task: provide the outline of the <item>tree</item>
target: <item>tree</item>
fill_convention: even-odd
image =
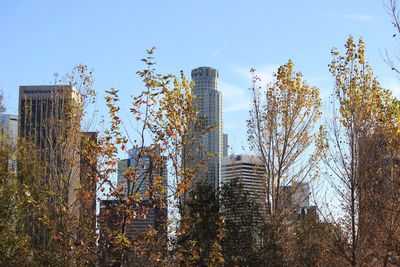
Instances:
[[[1,193],[4,198],[4,213],[0,214],[0,221],[8,221],[4,226],[3,252],[2,265],[47,265],[68,266],[72,264],[83,265],[94,264],[96,255],[95,243],[96,239],[95,226],[95,187],[88,188],[82,185],[89,180],[95,185],[94,175],[87,173],[81,176],[76,172],[80,167],[79,159],[83,159],[80,154],[82,143],[85,143],[80,134],[80,122],[83,106],[73,105],[61,93],[46,100],[46,108],[41,117],[33,117],[32,110],[42,104],[34,105],[26,98],[20,118],[25,128],[21,127],[18,142],[11,144],[1,136],[1,150],[2,164],[6,163],[0,173],[1,185]],[[81,87],[83,91],[74,97],[84,97],[84,90],[91,86],[90,79],[84,68],[78,67],[79,79],[86,80]],[[90,207],[78,195],[86,196],[91,193]],[[70,89],[69,85],[59,85],[60,92],[66,89]],[[85,208],[93,211],[89,214],[80,213]],[[19,165],[13,169],[12,165]],[[77,78],[75,82],[80,83]]]
[[[118,205],[112,206],[113,211],[109,214],[117,214],[117,227],[101,240],[101,245],[105,250],[112,248],[118,256],[114,261],[125,266],[140,264],[155,266],[168,264],[167,249],[161,250],[156,249],[167,237],[167,231],[161,232],[151,228],[147,234],[137,239],[128,238],[127,229],[131,223],[147,217],[149,208],[144,204],[143,200],[152,196],[161,196],[160,203],[167,204],[167,197],[171,200],[169,204],[174,216],[173,223],[167,225],[174,234],[171,243],[175,249],[181,236],[186,234],[185,229],[190,228],[192,221],[186,214],[186,200],[193,185],[193,180],[197,169],[201,162],[192,162],[193,155],[185,148],[195,141],[190,134],[194,128],[199,127],[201,123],[196,120],[198,112],[193,102],[194,96],[191,91],[193,84],[188,81],[182,71],[180,77],[170,74],[166,75],[158,74],[154,68],[155,63],[153,57],[154,49],[147,50],[148,56],[143,61],[146,65],[145,69],[136,73],[143,80],[144,88],[140,94],[133,97],[128,121],[123,121],[120,116],[119,91],[113,88],[107,91],[106,101],[109,112],[110,124],[99,144],[99,155],[101,167],[98,173],[99,181],[105,193],[104,184],[109,188],[106,195],[117,201]],[[118,156],[120,152],[129,152],[128,145],[138,151],[136,163],[126,169],[123,175],[127,183],[134,185],[125,193],[122,185],[115,185],[109,175],[117,172]],[[162,175],[153,175],[161,168],[168,168],[170,184],[167,193],[161,184]],[[151,163],[144,171],[140,164],[145,155]],[[145,182],[152,179],[149,187],[143,189],[137,181]],[[138,126],[130,132],[126,129],[135,122]],[[174,256],[174,260],[180,257]]]
[[[222,266],[224,262],[220,244],[224,234],[224,221],[220,213],[218,197],[218,193],[214,191],[212,186],[199,183],[192,192],[187,204],[187,210],[184,227],[186,227],[178,238],[177,243],[179,247],[177,255],[183,265],[187,264],[197,266]]]
[[[393,179],[394,170],[397,170],[398,146],[398,126],[399,102],[393,98],[388,90],[384,90],[374,76],[371,68],[364,58],[365,44],[360,38],[357,44],[350,35],[345,45],[346,49],[345,55],[340,55],[336,49],[332,50],[333,59],[329,67],[335,81],[335,94],[339,108],[335,109],[332,124],[328,127],[329,139],[327,153],[324,160],[329,168],[329,173],[336,179],[331,183],[338,195],[344,215],[340,220],[345,238],[338,242],[337,252],[352,266],[358,266],[371,261],[384,262],[389,256],[387,249],[379,245],[385,240],[392,238],[387,235],[383,237],[379,233],[387,232],[381,227],[389,222],[397,221],[396,216],[388,216],[387,209],[392,197],[398,197],[398,192],[397,178]],[[399,210],[391,206],[390,211]]]
[[[123,122],[119,115],[119,91],[111,88],[107,93],[106,100],[111,123],[96,142],[96,133],[80,133],[81,125],[87,106],[94,102],[94,96],[92,72],[84,65],[79,65],[69,74],[59,80],[56,75],[57,88],[76,88],[79,105],[73,106],[61,96],[55,96],[47,107],[52,110],[51,117],[41,118],[40,126],[32,122],[31,127],[20,139],[16,148],[2,147],[1,157],[18,158],[18,173],[8,171],[0,172],[0,179],[11,183],[1,185],[0,199],[7,199],[0,220],[0,238],[4,238],[1,262],[7,265],[22,265],[12,257],[18,253],[25,256],[26,264],[67,266],[74,265],[93,265],[102,257],[102,249],[114,251],[110,261],[100,264],[119,264],[125,266],[140,265],[163,266],[170,260],[167,253],[167,233],[168,221],[159,229],[150,229],[132,240],[127,232],[129,224],[147,217],[151,208],[166,209],[168,198],[174,199],[172,208],[180,213],[172,227],[177,237],[183,234],[182,229],[190,225],[184,219],[184,200],[193,184],[196,164],[187,162],[192,158],[184,147],[194,141],[189,134],[189,130],[199,126],[201,122],[196,122],[197,110],[193,103],[194,96],[191,92],[191,84],[181,72],[181,76],[156,74],[154,67],[153,50],[148,50],[148,57],[144,60],[146,69],[137,73],[143,81],[145,89],[132,99],[129,122]],[[111,229],[99,239],[100,251],[96,247],[95,215],[96,187],[97,182],[104,195],[113,198],[118,204],[111,207],[117,219],[117,227]],[[129,152],[128,145],[138,151],[137,164],[126,169],[123,175],[132,186],[127,193],[113,182],[112,176],[117,170],[119,152]],[[166,189],[160,170],[168,168],[172,183]],[[25,124],[29,120],[33,105],[28,101],[22,117]],[[143,170],[140,161],[149,155],[150,165]],[[129,133],[126,127],[133,121],[139,126]],[[35,143],[39,138],[28,138],[40,131],[40,144]],[[145,188],[136,182],[140,180],[144,182],[151,180]],[[209,257],[210,262],[219,257],[217,252]],[[12,213],[15,220],[7,221]],[[73,175],[78,168],[81,175]],[[15,195],[14,199],[8,199],[10,195]],[[99,233],[105,232],[103,227]],[[70,198],[70,193],[76,197]]]
[[[333,242],[334,236],[340,236],[340,228],[331,223],[319,220],[317,214],[313,213],[308,213],[295,223],[289,241],[291,250],[287,256],[289,258],[290,266],[338,266],[345,266],[346,262],[340,257],[336,257]]]
[[[385,5],[386,9],[389,14],[391,18],[391,22],[395,30],[395,32],[393,35],[393,39],[394,37],[397,41],[400,36],[400,17],[398,5],[398,1],[396,0],[388,0],[389,4]],[[389,55],[388,51],[387,50],[384,56],[384,60],[386,63],[391,69],[393,71],[399,76],[400,72],[398,65],[399,56],[397,55],[393,57]]]
[[[4,102],[3,97],[4,99],[3,93],[2,89],[1,91],[0,89],[0,113],[6,112],[5,111]]]
[[[282,260],[283,251],[285,246],[283,242],[285,223],[289,221],[289,216],[295,212],[302,199],[292,205],[288,205],[294,191],[305,182],[310,180],[312,172],[317,165],[322,154],[322,147],[319,142],[313,143],[313,136],[317,122],[320,116],[320,110],[321,102],[318,88],[307,85],[302,79],[302,74],[294,72],[294,65],[292,61],[288,61],[288,63],[280,67],[274,76],[275,80],[262,91],[258,84],[260,80],[253,72],[253,86],[251,90],[253,94],[253,105],[248,122],[248,140],[251,148],[260,158],[265,169],[267,204],[265,222],[268,229],[266,236],[267,254],[272,256],[276,251],[275,259]],[[291,192],[284,192],[288,185],[292,185]]]
[[[232,266],[235,264],[246,266],[251,266],[260,265],[262,262],[261,247],[262,231],[261,211],[258,203],[251,199],[248,192],[245,192],[242,184],[239,179],[234,179],[222,186],[220,196],[220,207],[222,215],[225,217],[225,234],[222,243],[222,248],[225,260],[227,265]]]
[[[0,265],[5,266],[24,266],[25,264],[29,264],[32,252],[28,236],[21,231],[19,224],[23,215],[23,207],[21,204],[18,186],[18,181],[15,169],[11,163],[15,162],[18,152],[16,145],[8,137],[3,131],[0,131]],[[0,93],[0,111],[5,112],[1,90]],[[32,173],[34,173],[34,169],[32,169]]]

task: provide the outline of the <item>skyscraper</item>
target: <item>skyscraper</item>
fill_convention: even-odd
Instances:
[[[36,146],[36,150],[38,157],[45,165],[45,170],[47,177],[47,183],[52,183],[59,188],[62,183],[61,187],[69,187],[60,189],[68,195],[68,202],[69,206],[73,205],[76,199],[75,190],[79,181],[79,169],[80,137],[81,101],[80,97],[76,89],[68,85],[46,85],[44,86],[20,86],[19,97],[19,121],[20,119],[19,135]],[[52,189],[52,184],[48,186]]]
[[[193,92],[196,96],[195,103],[199,108],[199,114],[200,118],[204,119],[204,127],[214,127],[211,131],[201,137],[201,138],[197,143],[197,152],[200,159],[206,161],[204,172],[203,174],[198,174],[196,178],[196,182],[205,181],[215,189],[220,186],[221,168],[221,160],[223,152],[223,136],[222,113],[222,95],[220,91],[218,91],[218,71],[210,67],[199,67],[191,71],[191,75],[192,79],[195,83],[195,87],[193,88]]]
[[[47,206],[49,216],[61,226],[66,223],[66,216],[70,219],[67,225],[73,229],[72,220],[78,221],[81,202],[78,201],[78,191],[80,180],[80,160],[81,140],[80,136],[81,100],[79,93],[71,85],[51,85],[47,86],[20,86],[19,95],[19,134],[21,141],[28,145],[33,160],[37,160],[39,166],[43,166],[43,173],[38,182],[26,180],[24,176],[19,177],[34,190],[43,193],[42,198]],[[41,219],[36,217],[35,213],[27,214],[25,229],[35,245],[39,247],[47,246],[49,239],[49,230],[45,227],[40,228],[38,223]],[[65,214],[60,214],[60,207],[65,207]],[[18,166],[22,166],[24,162],[18,162]]]
[[[259,204],[262,210],[267,207],[266,205],[267,201],[266,182],[267,179],[264,167],[260,159],[255,155],[231,155],[222,159],[222,173],[221,184],[229,183],[233,179],[237,179],[242,183],[244,191],[245,191],[249,194],[250,198]],[[289,185],[283,186],[280,187],[280,198],[276,204],[282,212],[287,215],[287,221],[294,221],[299,219],[309,212],[316,213],[316,207],[310,205],[310,185],[305,182],[293,182]]]
[[[231,155],[222,159],[222,173],[221,184],[226,184],[234,179],[238,179],[242,183],[244,191],[246,191],[251,199],[252,200],[259,204],[262,209],[266,203],[266,188],[265,184],[266,180],[266,174],[264,169],[260,160],[257,156],[253,155],[243,155]]]
[[[138,194],[141,199],[141,205],[148,207],[148,213],[146,218],[136,218],[127,228],[127,234],[129,238],[134,239],[139,234],[145,233],[150,227],[162,234],[166,234],[167,218],[167,205],[166,201],[167,195],[167,171],[166,166],[159,166],[166,164],[166,160],[158,150],[150,151],[150,147],[143,147],[141,151],[137,149],[131,149],[129,152],[129,157],[118,162],[118,185],[123,188],[124,194],[134,195]],[[127,179],[128,168],[131,170],[137,169],[134,179]],[[161,157],[161,161],[155,161],[153,157]],[[166,241],[165,246],[166,249]]]

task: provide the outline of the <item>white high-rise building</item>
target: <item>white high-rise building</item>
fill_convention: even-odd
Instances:
[[[213,130],[202,136],[201,140],[197,144],[199,148],[195,153],[198,153],[199,159],[207,159],[205,164],[204,173],[197,176],[197,183],[206,180],[208,184],[213,186],[214,190],[220,186],[221,168],[221,161],[223,153],[223,136],[222,113],[222,95],[220,91],[218,91],[218,72],[216,69],[209,67],[199,67],[191,71],[191,77],[195,84],[193,92],[196,96],[195,103],[199,106],[200,118],[204,118],[204,127],[214,127]]]
[[[226,184],[234,179],[238,179],[242,183],[244,191],[248,193],[250,198],[254,201],[260,204],[261,207],[265,206],[266,202],[266,185],[265,187],[266,175],[263,165],[258,157],[254,155],[245,155],[231,155],[222,159],[222,174],[221,183]]]
[[[248,193],[250,198],[254,201],[260,204],[261,210],[262,212],[267,206],[267,200],[266,183],[267,179],[264,167],[259,157],[255,155],[231,155],[222,159],[222,169],[221,184],[226,184],[234,179],[238,179],[241,183],[245,192]],[[309,198],[311,190],[310,185],[305,182],[293,182],[289,185],[283,186],[280,187],[280,198],[276,204],[282,212],[287,213],[287,221],[293,221],[297,220],[306,214],[310,212],[317,214],[315,206],[310,206],[310,200]]]
[[[0,116],[0,130],[3,135],[12,143],[16,143],[17,139],[18,129],[18,115],[2,114]]]

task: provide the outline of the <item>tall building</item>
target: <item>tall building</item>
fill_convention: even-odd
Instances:
[[[158,150],[149,152],[150,147],[144,147],[141,151],[137,149],[131,149],[129,152],[129,157],[118,162],[118,184],[125,194],[130,195],[139,194],[141,205],[148,207],[147,211],[148,213],[145,218],[136,218],[127,228],[127,236],[132,239],[149,229],[152,228],[163,234],[166,234],[167,218],[167,205],[166,201],[167,195],[167,177],[166,160]],[[129,170],[137,169],[135,177],[127,178]],[[154,157],[160,157],[161,161],[154,161]]]
[[[27,179],[26,183],[32,182],[31,186],[42,186],[44,197],[48,206],[48,213],[54,216],[53,220],[58,221],[62,224],[60,211],[60,207],[67,207],[68,217],[78,219],[80,204],[77,197],[80,180],[80,161],[81,139],[80,129],[81,111],[81,98],[76,89],[68,85],[48,85],[44,86],[20,86],[19,91],[19,134],[21,141],[30,146],[32,160],[38,160],[44,168],[39,184]],[[38,228],[37,219],[34,213],[27,215],[26,230],[36,246],[46,246],[49,238],[49,234],[46,228]],[[18,166],[22,166],[23,162],[18,162]],[[44,192],[49,192],[47,197]],[[20,179],[26,179],[22,175]],[[35,187],[34,190],[40,190]]]
[[[201,137],[201,139],[196,144],[196,152],[198,155],[200,160],[205,160],[206,162],[203,174],[197,174],[196,181],[197,182],[205,181],[216,189],[220,186],[221,168],[221,161],[223,153],[223,136],[222,113],[222,95],[220,91],[218,91],[218,71],[210,67],[199,67],[191,71],[191,75],[192,79],[195,83],[195,87],[193,88],[193,92],[196,96],[195,103],[199,108],[199,114],[200,118],[204,119],[204,127],[214,127],[211,131]]]
[[[287,221],[295,221],[303,217],[309,212],[316,213],[316,206],[310,206],[310,197],[311,189],[309,184],[305,182],[297,182],[290,185],[284,186],[281,187],[281,196],[277,204],[280,210],[281,210],[287,214]]]
[[[14,144],[17,141],[18,129],[18,116],[14,115],[6,114],[1,114],[0,117],[0,130],[3,135]]]
[[[115,248],[109,245],[108,240],[113,239],[123,231],[130,242],[140,242],[149,230],[153,229],[157,231],[156,243],[152,243],[152,249],[162,253],[163,255],[167,253],[167,179],[166,159],[157,149],[146,147],[139,149],[131,149],[128,153],[128,158],[119,161],[118,166],[118,187],[126,198],[126,200],[135,200],[130,203],[122,198],[118,200],[114,199],[108,200],[101,200],[100,205],[99,223],[100,233],[98,244],[101,257],[101,261],[98,266],[115,266],[122,260],[121,255],[115,252]],[[132,216],[124,217],[128,210]],[[120,208],[122,204],[127,204],[124,208]],[[131,260],[130,256],[124,261]],[[128,262],[127,266],[131,266]]]
[[[20,86],[19,95],[19,136],[23,138],[36,146],[36,151],[38,155],[38,159],[45,163],[45,170],[47,177],[47,183],[54,183],[54,187],[60,188],[64,195],[67,194],[68,204],[71,208],[76,201],[76,194],[75,189],[78,185],[80,178],[79,170],[80,136],[81,104],[80,96],[76,89],[68,85],[46,85],[44,86]],[[52,184],[48,186],[52,189]]]
[[[256,155],[231,155],[222,159],[222,184],[228,183],[233,179],[239,179],[243,186],[243,188],[253,200],[260,204],[261,208],[265,207],[267,199],[266,184],[266,174],[261,161]],[[287,213],[287,217],[289,221],[297,220],[309,213],[316,213],[316,206],[310,206],[310,184],[303,182],[293,183],[290,185],[280,187],[281,195],[277,204],[282,211]]]
[[[252,200],[260,204],[261,207],[265,206],[266,202],[266,191],[265,180],[266,182],[265,172],[260,160],[257,156],[253,155],[243,155],[231,155],[222,159],[222,173],[221,184],[228,183],[234,179],[238,179],[242,183],[244,191],[246,191],[249,195]]]

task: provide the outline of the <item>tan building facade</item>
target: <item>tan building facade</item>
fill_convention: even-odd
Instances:
[[[68,206],[73,207],[76,201],[76,192],[74,192],[80,178],[79,168],[80,138],[81,102],[78,92],[72,86],[66,85],[46,85],[42,86],[20,86],[19,97],[19,136],[36,146],[36,151],[38,158],[45,165],[46,181],[50,188],[58,190],[63,196],[67,195],[68,199]]]

